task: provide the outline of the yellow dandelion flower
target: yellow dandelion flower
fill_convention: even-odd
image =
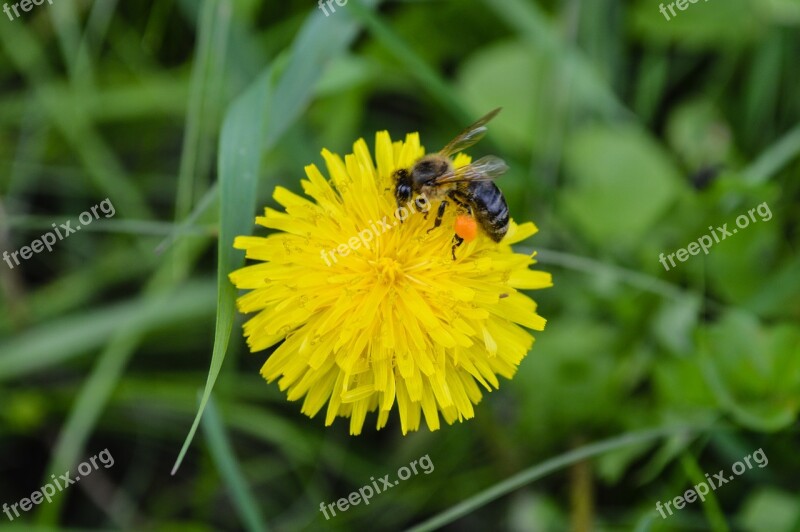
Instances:
[[[261,351],[279,343],[260,371],[268,382],[276,380],[291,402],[303,398],[302,412],[312,418],[327,404],[326,425],[331,425],[337,416],[350,417],[350,434],[360,435],[367,413],[378,410],[377,429],[384,427],[396,402],[403,434],[418,429],[423,415],[430,431],[440,428],[439,413],[448,424],[472,418],[482,395],[479,385],[489,391],[500,386],[496,375],[511,378],[535,340],[526,329],[543,330],[546,321],[536,313],[536,302],[517,290],[551,287],[551,274],[528,269],[534,258],[512,252],[511,245],[536,233],[534,223],[511,224],[505,237],[498,245],[483,234],[459,247],[454,261],[450,251],[457,209],[448,209],[440,227],[430,232],[433,217],[426,219],[413,202],[398,210],[393,193],[393,173],[400,168],[409,169],[425,153],[417,133],[407,135],[405,142],[392,142],[387,131],[376,133],[375,165],[365,140],[359,139],[344,159],[326,149],[322,151],[330,182],[315,165],[307,166],[303,190],[313,201],[277,186],[273,196],[286,212],[269,209],[255,223],[276,231],[267,237],[239,236],[233,245],[257,263],[230,273],[230,280],[240,289],[251,290],[237,300],[242,313],[256,313],[243,327],[251,352]],[[456,168],[470,163],[470,158],[461,152],[453,161]]]

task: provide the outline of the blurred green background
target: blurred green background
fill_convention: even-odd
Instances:
[[[0,262],[0,503],[12,504],[106,447],[116,461],[12,522],[0,513],[0,527],[21,529],[400,530],[452,509],[433,525],[449,530],[711,530],[800,531],[800,461],[797,414],[800,407],[800,261],[798,250],[800,182],[800,3],[796,0],[714,0],[692,4],[668,22],[654,0],[349,1],[327,16],[311,1],[163,0],[159,2],[56,0],[0,22],[0,250],[14,251],[108,197],[117,211],[12,269]],[[373,146],[375,131],[388,129],[395,139],[417,130],[429,151],[439,148],[465,125],[498,105],[504,108],[475,154],[496,153],[512,167],[500,182],[515,220],[534,220],[541,232],[519,249],[539,252],[539,268],[554,273],[554,288],[532,294],[549,323],[515,377],[484,398],[471,421],[401,437],[396,412],[384,430],[350,438],[344,419],[325,429],[322,415],[310,421],[257,373],[268,353],[248,354],[225,275],[242,259],[230,246],[232,235],[254,232],[253,220],[278,184],[299,192],[304,164],[321,163],[320,148],[344,154],[361,135]],[[436,468],[329,520],[318,509],[426,454]],[[664,520],[655,507],[759,449],[770,460]],[[658,256],[673,252],[766,201],[772,214],[666,272]],[[208,408],[180,469],[169,476],[197,412],[210,366],[220,373]]]

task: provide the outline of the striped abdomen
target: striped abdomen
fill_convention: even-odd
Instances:
[[[473,181],[468,184],[468,192],[474,211],[474,217],[490,238],[496,242],[500,242],[508,230],[509,220],[509,214],[507,204],[500,189],[491,181]]]

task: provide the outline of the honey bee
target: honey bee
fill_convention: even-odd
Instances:
[[[450,199],[467,212],[493,241],[500,242],[508,230],[509,216],[507,204],[502,193],[493,181],[507,171],[508,165],[501,159],[494,156],[485,156],[463,167],[455,168],[451,159],[452,156],[474,145],[485,136],[487,129],[486,124],[502,110],[497,108],[487,114],[465,129],[437,153],[426,155],[415,162],[411,169],[400,169],[395,172],[395,198],[399,206],[408,202],[413,194],[423,195],[430,200],[441,200],[433,226],[428,232],[440,226]],[[452,256],[455,261],[455,249],[461,245],[471,232],[467,221],[461,218],[457,221],[456,232],[453,237]]]

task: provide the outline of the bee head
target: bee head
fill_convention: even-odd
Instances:
[[[395,198],[398,206],[401,206],[409,201],[412,195],[412,185],[411,174],[405,169],[396,170],[395,177]]]

